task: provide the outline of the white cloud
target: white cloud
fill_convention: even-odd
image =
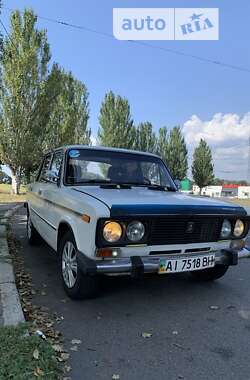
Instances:
[[[216,176],[223,178],[238,179],[246,179],[247,175],[248,155],[248,144],[250,132],[250,111],[241,117],[236,114],[226,114],[218,113],[213,116],[211,120],[202,121],[197,115],[190,116],[192,117],[184,123],[182,130],[186,140],[191,157],[195,146],[197,146],[201,138],[205,139],[212,149]]]

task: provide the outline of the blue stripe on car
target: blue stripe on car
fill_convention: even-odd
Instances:
[[[123,216],[132,215],[171,215],[175,214],[182,215],[219,215],[239,215],[243,216],[247,214],[243,207],[226,206],[219,206],[221,205],[213,206],[185,205],[153,205],[148,204],[146,205],[112,205],[110,213],[111,217]]]

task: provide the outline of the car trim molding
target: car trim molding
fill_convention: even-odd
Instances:
[[[57,207],[65,210],[74,214],[75,215],[79,216],[77,217],[82,217],[83,213],[73,210],[65,206],[59,204],[55,202],[42,197],[37,194],[30,192],[29,191],[29,195],[36,197],[48,203]]]
[[[121,205],[117,204],[112,206],[110,211],[111,217],[139,215],[175,215],[193,215],[197,216],[202,215],[208,215],[212,216],[216,215],[235,216],[246,216],[247,214],[243,207],[221,206],[210,206],[188,205],[161,205],[153,204]]]
[[[40,217],[42,216],[38,214],[40,213],[38,213],[32,208],[30,208],[32,211],[33,212],[42,220],[54,230],[56,231],[57,229],[56,227],[52,225],[52,224],[42,217]]]

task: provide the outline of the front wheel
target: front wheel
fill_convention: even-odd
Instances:
[[[60,243],[59,248],[59,256],[61,259],[61,274],[64,288],[69,297],[73,299],[77,299],[92,298],[96,296],[98,291],[98,280],[97,276],[93,276],[87,275],[82,273],[79,267],[77,259],[77,249],[73,233],[69,230],[63,237]]]
[[[218,279],[224,276],[227,271],[229,267],[230,266],[224,265],[217,265],[213,268],[190,272],[191,275],[194,280],[201,281],[213,281]]]

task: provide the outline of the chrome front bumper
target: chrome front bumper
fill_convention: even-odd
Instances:
[[[118,273],[130,274],[147,273],[151,273],[158,272],[160,259],[164,257],[143,256],[145,257],[134,256],[130,258],[124,258],[96,261],[96,272],[99,273],[111,274]],[[239,259],[246,258],[250,258],[250,250],[244,248],[239,251],[234,251],[229,249],[216,252],[212,252],[215,254],[215,265],[236,265]],[[165,255],[164,258],[173,259],[187,258],[191,258],[197,256],[208,256],[209,253],[204,254],[194,253],[196,254],[182,255]]]

